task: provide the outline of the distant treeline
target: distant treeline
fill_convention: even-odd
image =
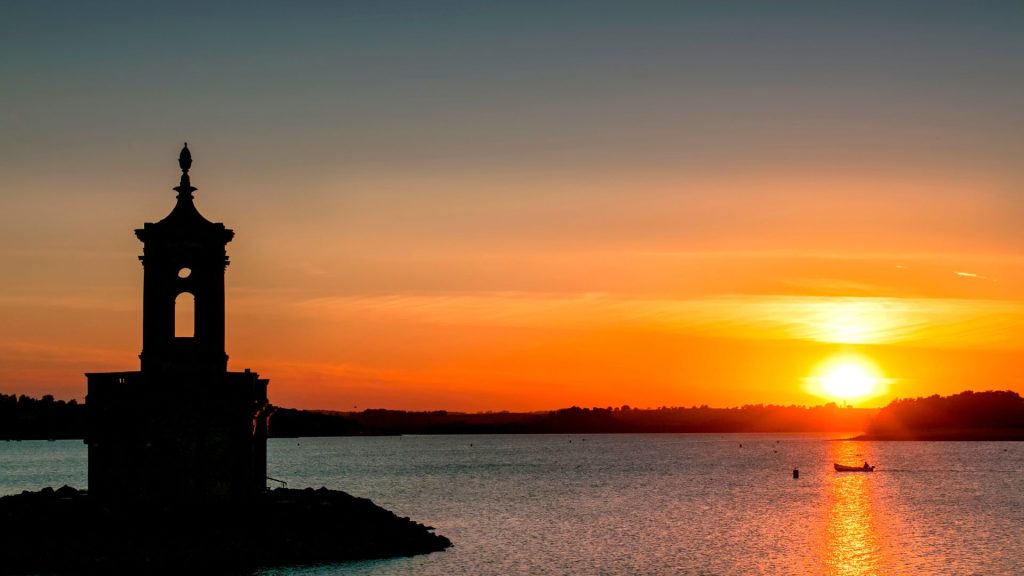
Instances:
[[[684,407],[663,407],[654,409],[573,407],[549,412],[525,413],[500,412],[462,413],[442,411],[425,412],[373,409],[356,412],[332,412],[276,408],[270,417],[270,437],[432,434],[603,433],[788,432],[866,432],[862,438],[883,439],[1024,439],[1024,400],[1015,391],[965,392],[951,396],[896,400],[881,410],[841,407],[831,403],[816,407],[751,405],[736,408]],[[74,401],[65,402],[46,395],[42,399],[0,394],[0,439],[56,439],[84,437],[86,421],[85,406]]]
[[[863,431],[877,410],[859,409],[829,404],[815,407],[759,405],[749,405],[738,408],[682,407],[664,407],[656,409],[636,409],[626,406],[615,408],[586,408],[574,407],[547,412],[533,413],[493,412],[488,413],[414,412],[375,409],[358,412],[331,412],[278,409],[271,418],[270,431],[275,436],[385,435],[400,434],[466,434],[567,433],[654,433],[677,432],[776,432]]]
[[[884,408],[869,423],[864,439],[927,440],[1024,440],[1024,398],[1012,391],[999,391],[977,392],[967,391],[947,397],[934,396],[912,399],[897,399]]]
[[[86,421],[85,406],[74,400],[67,401],[54,399],[53,395],[45,395],[40,400],[23,395],[19,396],[0,394],[0,439],[83,439]]]
[[[573,407],[549,412],[525,413],[499,412],[477,413],[460,413],[443,411],[421,412],[375,409],[346,413],[277,408],[271,413],[269,431],[271,437],[423,434],[603,433],[628,432],[764,432],[863,431],[876,411],[827,404],[817,407],[750,405],[738,408],[682,407],[665,407],[654,409]],[[0,394],[0,438],[19,439],[48,439],[83,438],[86,424],[85,406],[74,401],[66,402],[45,395],[42,400]]]

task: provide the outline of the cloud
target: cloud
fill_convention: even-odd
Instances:
[[[838,297],[762,295],[728,295],[688,299],[636,298],[604,293],[559,294],[505,293],[484,293],[463,295],[397,295],[309,299],[294,306],[303,314],[346,323],[355,319],[385,322],[559,330],[597,330],[648,331],[744,339],[787,339],[850,344],[905,344],[966,347],[1018,347],[1018,335],[1024,327],[1024,304],[1015,301],[920,298]]]
[[[962,271],[957,271],[954,275],[961,277],[971,279],[984,280],[992,282],[996,282],[996,280],[986,276],[974,273]]]

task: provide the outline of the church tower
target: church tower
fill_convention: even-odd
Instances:
[[[156,223],[149,223],[134,232],[144,245],[144,254],[140,258],[144,267],[142,372],[164,374],[173,371],[226,372],[224,278],[227,265],[226,244],[232,240],[234,232],[220,223],[213,223],[204,218],[195,207],[189,175],[192,159],[186,144],[182,149],[178,160],[182,173],[175,207],[167,217]],[[176,320],[192,323],[193,334],[187,334]],[[184,317],[178,306],[194,312],[194,318]]]
[[[189,175],[192,159],[186,143],[177,160],[182,171],[175,208],[164,218],[134,231],[143,244],[143,328],[140,372],[89,373],[86,403],[89,419],[89,492],[98,498],[121,503],[148,501],[164,506],[219,503],[242,503],[266,489],[266,418],[269,408],[266,392],[268,381],[247,369],[243,372],[228,372],[225,345],[225,275],[228,259],[225,248],[235,234],[223,224],[210,222],[197,211]]]

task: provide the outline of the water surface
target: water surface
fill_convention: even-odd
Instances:
[[[652,574],[1021,574],[1024,567],[1024,443],[851,442],[820,435],[726,435],[549,435],[275,439],[269,442],[269,473],[294,488],[326,486],[370,498],[389,509],[432,526],[456,543],[450,551],[420,557],[329,566],[264,570],[265,575],[305,575]],[[79,442],[0,442],[0,493],[66,483],[81,486],[85,483],[85,447]],[[866,460],[879,466],[874,473],[835,473],[832,462],[858,464]],[[792,469],[800,469],[800,479],[792,479]]]

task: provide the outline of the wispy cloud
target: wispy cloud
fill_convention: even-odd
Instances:
[[[961,277],[971,279],[983,280],[992,282],[996,282],[996,280],[987,276],[975,273],[963,271],[957,271],[954,275]]]
[[[734,295],[692,299],[640,299],[601,293],[539,295],[516,293],[487,294],[431,296],[418,295],[324,298],[309,300],[296,305],[302,313],[326,319],[370,318],[393,322],[548,329],[592,330],[596,329],[643,330],[726,338],[761,339],[789,339],[848,344],[914,344],[936,346],[1019,347],[1018,335],[1024,323],[1024,303],[1010,301],[953,299]]]

